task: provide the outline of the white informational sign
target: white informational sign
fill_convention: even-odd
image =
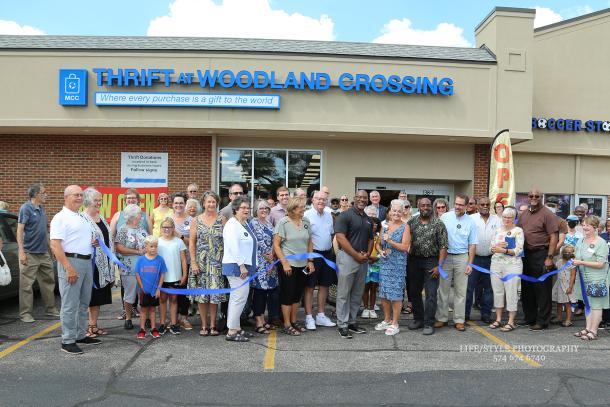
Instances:
[[[121,152],[121,187],[167,187],[168,181],[168,153],[162,153],[156,152],[152,153],[130,152]]]
[[[132,92],[95,92],[95,104],[99,106],[123,106],[158,107],[200,107],[243,108],[280,109],[280,95],[227,94],[182,93],[154,93]]]

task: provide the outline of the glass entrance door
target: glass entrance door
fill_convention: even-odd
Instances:
[[[432,200],[439,198],[447,199],[451,204],[454,194],[454,186],[450,184],[418,183],[409,183],[374,181],[357,181],[357,189],[363,189],[370,193],[371,191],[376,190],[380,193],[381,199],[381,204],[388,207],[393,199],[397,199],[401,191],[405,191],[412,208],[416,211],[417,200],[421,197],[427,196]]]

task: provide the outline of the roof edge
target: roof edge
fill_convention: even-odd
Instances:
[[[578,21],[587,19],[593,17],[599,16],[605,14],[610,13],[610,7],[605,9],[599,10],[594,12],[575,17],[547,25],[535,28],[533,33],[537,33],[549,29],[556,28],[561,26],[570,24]]]
[[[482,26],[483,26],[492,15],[497,12],[515,12],[522,13],[535,14],[537,10],[529,8],[506,7],[499,6],[492,9],[484,19],[474,28],[475,33]]]

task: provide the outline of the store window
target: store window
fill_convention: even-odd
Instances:
[[[586,211],[587,215],[595,215],[603,219],[607,218],[606,217],[607,197],[603,196],[583,195],[577,195],[577,201],[578,205],[586,205]]]
[[[276,198],[276,190],[281,186],[287,186],[292,194],[299,187],[306,190],[309,197],[314,191],[320,189],[321,175],[321,151],[246,149],[220,148],[219,153],[219,160],[218,183],[222,207],[229,202],[228,193],[231,185],[237,183],[241,184],[245,193],[251,198],[252,203],[257,199],[264,199],[270,197]]]
[[[573,195],[568,194],[564,193],[543,193],[543,202],[544,204],[549,197],[556,197],[559,203],[556,214],[564,219],[571,213],[573,199]],[[518,208],[522,205],[529,206],[529,200],[527,191],[522,193],[516,193],[516,207]]]

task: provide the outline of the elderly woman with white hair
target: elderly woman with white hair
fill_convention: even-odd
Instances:
[[[400,315],[405,287],[407,256],[411,242],[410,227],[402,219],[404,204],[399,200],[393,200],[390,207],[387,225],[383,227],[380,239],[377,243],[377,250],[379,254],[380,280],[379,296],[381,299],[384,316],[384,320],[375,326],[375,330],[379,331],[383,330],[387,336],[396,335],[399,331],[398,320]]]
[[[101,305],[107,305],[112,303],[112,295],[111,290],[115,280],[113,266],[109,259],[103,251],[101,245],[95,245],[93,277],[94,285],[92,289],[91,298],[89,306],[89,323],[86,335],[93,338],[99,335],[106,335],[107,331],[98,327],[98,319]],[[106,220],[100,214],[100,210],[102,202],[102,194],[94,188],[90,187],[84,191],[83,202],[85,209],[82,213],[83,217],[87,220],[91,228],[93,241],[100,239],[112,252],[114,249],[114,243],[110,237],[110,227]]]
[[[509,274],[522,274],[523,266],[521,256],[524,244],[524,237],[523,230],[519,227],[515,226],[514,222],[517,212],[515,208],[511,206],[506,206],[502,213],[502,227],[497,230],[491,242],[492,259],[490,268],[491,274],[491,281],[494,298],[494,306],[496,310],[496,319],[489,327],[495,329],[500,328],[501,331],[506,332],[514,330],[516,325],[515,320],[517,313],[519,278],[515,277],[505,282],[500,279]],[[509,317],[507,324],[502,327],[502,314],[505,307],[508,311]]]
[[[119,228],[115,238],[115,248],[125,266],[127,266],[128,270],[121,270],[121,280],[124,291],[124,305],[126,316],[124,325],[125,329],[133,329],[133,324],[131,320],[132,314],[132,306],[136,301],[137,282],[135,272],[135,267],[138,257],[144,254],[145,250],[145,239],[149,233],[140,226],[140,221],[142,214],[140,207],[135,204],[130,204],[123,211],[127,222]]]

